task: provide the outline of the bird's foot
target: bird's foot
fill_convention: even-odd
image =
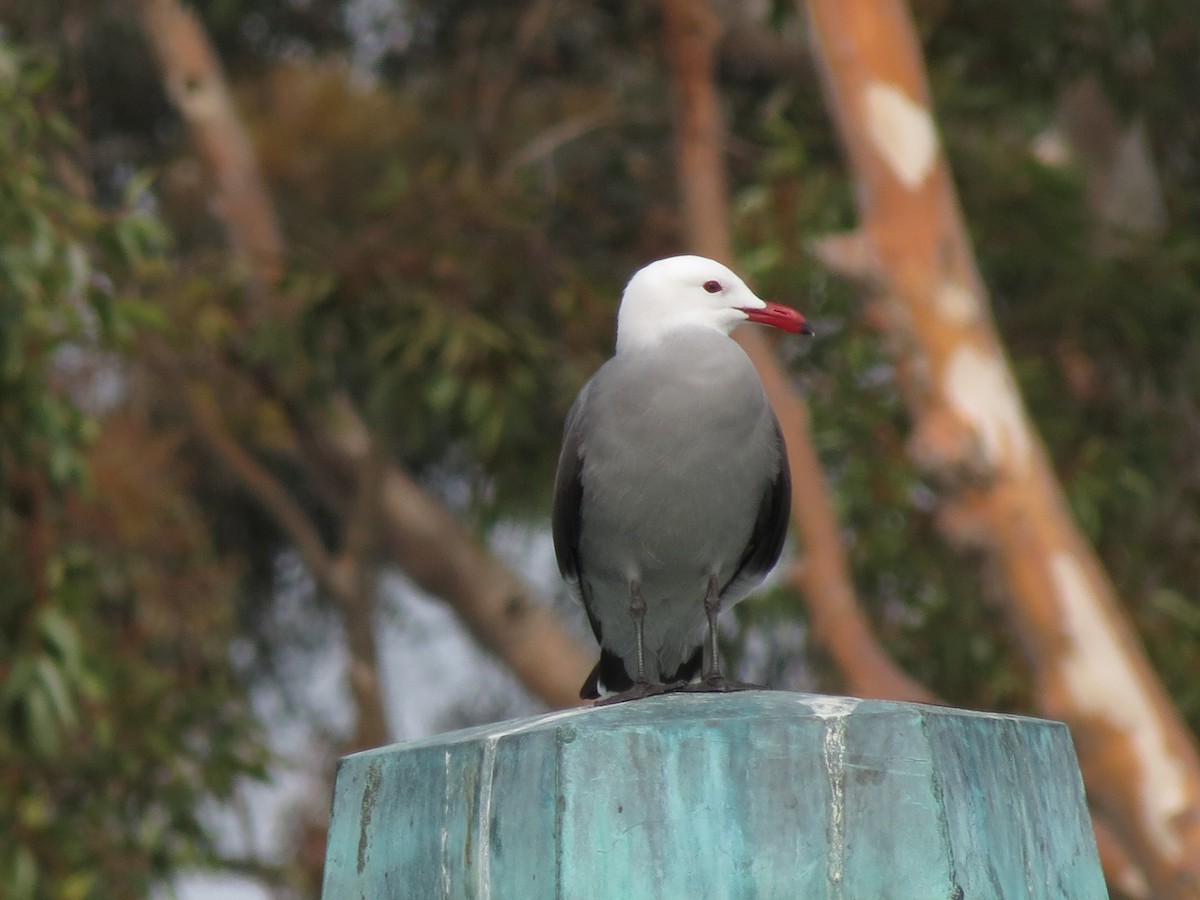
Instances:
[[[769,690],[765,685],[735,681],[728,679],[722,675],[711,675],[698,682],[688,684],[674,689],[681,692],[702,693],[724,693],[755,690]]]
[[[599,707],[668,693],[679,689],[678,685],[670,685],[642,681],[634,683],[632,687],[625,690],[594,701],[593,705]]]

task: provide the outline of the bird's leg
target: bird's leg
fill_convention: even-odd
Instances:
[[[718,645],[717,622],[720,611],[720,590],[718,577],[714,574],[709,577],[704,603],[708,627],[710,657],[708,669],[700,683],[684,686],[681,690],[685,692],[730,692],[746,690],[761,690],[766,688],[760,685],[731,681],[725,678],[721,670]]]
[[[717,621],[720,610],[719,580],[715,574],[709,576],[707,589],[704,601],[704,605],[707,621],[710,644],[710,658],[708,670],[704,677],[705,682],[719,682],[724,680],[720,665],[717,629]]]
[[[636,654],[637,658],[635,683],[629,688],[616,694],[597,700],[594,705],[601,706],[611,705],[635,699],[641,699],[670,692],[672,687],[664,684],[650,683],[646,676],[644,638],[644,623],[647,607],[640,586],[636,580],[630,580],[630,600],[629,611],[635,627]]]
[[[644,650],[644,623],[647,607],[639,585],[636,580],[630,580],[630,601],[629,610],[634,623],[637,660],[637,670],[635,683],[640,685],[646,684]]]

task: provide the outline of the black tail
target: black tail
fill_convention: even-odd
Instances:
[[[621,658],[605,648],[601,648],[600,658],[580,689],[580,699],[599,699],[602,691],[617,693],[633,688],[634,682]],[[703,647],[697,647],[689,657],[682,662],[672,677],[666,679],[667,683],[690,682],[700,671],[703,659]]]
[[[701,669],[703,660],[703,646],[698,646],[689,657],[682,662],[670,682],[681,682],[686,683],[692,681],[699,673]]]
[[[600,659],[585,681],[580,691],[580,699],[598,699],[601,695],[601,690],[616,692],[624,691],[633,686],[633,680],[628,673],[621,658],[605,648],[601,648]]]

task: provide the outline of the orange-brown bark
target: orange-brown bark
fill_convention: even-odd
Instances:
[[[1112,900],[1148,900],[1152,896],[1143,870],[1132,858],[1127,847],[1102,815],[1093,810],[1092,815],[1093,829],[1103,872],[1108,886],[1114,893]]]
[[[260,176],[254,150],[229,93],[220,63],[194,12],[177,0],[136,0],[144,32],[160,69],[169,95],[187,125],[191,140],[214,182],[215,211],[227,229],[231,251],[252,277],[258,278],[265,287],[282,275],[284,248],[274,210]]]
[[[842,0],[808,0],[829,102],[857,182],[862,234],[877,266],[871,279],[882,288],[877,312],[914,423],[911,456],[941,487],[941,528],[950,540],[986,553],[1004,584],[1009,616],[1032,664],[1042,711],[1071,725],[1092,802],[1102,809],[1145,871],[1157,898],[1200,897],[1200,759],[1195,744],[1154,674],[1100,564],[1072,522],[1046,454],[1025,413],[990,316],[944,156],[938,145],[919,48],[907,10],[898,0],[848,4]]]
[[[791,568],[787,577],[806,599],[814,632],[833,658],[850,692],[859,696],[935,703],[933,695],[897,667],[880,647],[856,598],[830,496],[811,436],[807,404],[795,393],[775,358],[769,342],[747,327],[735,334],[757,368],[784,434],[793,481],[793,520],[805,551],[804,562]],[[677,157],[687,241],[693,252],[720,260],[731,259],[727,190],[723,154],[724,130],[715,83],[715,52],[722,28],[705,0],[663,0],[664,23],[676,97]]]

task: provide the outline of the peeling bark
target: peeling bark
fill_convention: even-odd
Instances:
[[[811,436],[807,404],[795,393],[775,358],[769,342],[748,327],[734,334],[757,368],[784,434],[793,484],[793,522],[801,535],[806,559],[788,572],[788,581],[805,596],[815,634],[829,652],[846,681],[848,690],[859,696],[935,703],[933,695],[897,667],[875,640],[868,621],[856,599],[830,495]],[[728,193],[725,180],[723,123],[715,86],[715,51],[722,29],[705,0],[663,0],[665,36],[675,91],[678,166],[688,244],[694,252],[719,260],[731,259],[728,213]]]
[[[942,489],[940,525],[951,541],[985,552],[1003,579],[1009,617],[1031,660],[1042,712],[1071,726],[1092,802],[1103,811],[1146,874],[1156,898],[1200,898],[1200,760],[1195,743],[1154,674],[1097,558],[1072,522],[1045,451],[1028,420],[990,316],[944,156],[937,147],[920,49],[905,7],[897,0],[860,4],[831,0],[808,0],[827,97],[856,180],[861,226],[879,266],[872,280],[881,286],[885,343],[897,362],[900,385],[914,422],[913,457]]]
[[[159,66],[169,96],[187,125],[190,139],[214,182],[214,211],[227,229],[230,247],[237,260],[263,288],[272,285],[283,272],[284,247],[274,210],[261,178],[253,146],[238,115],[219,62],[195,13],[177,0],[135,0],[143,31]]]

